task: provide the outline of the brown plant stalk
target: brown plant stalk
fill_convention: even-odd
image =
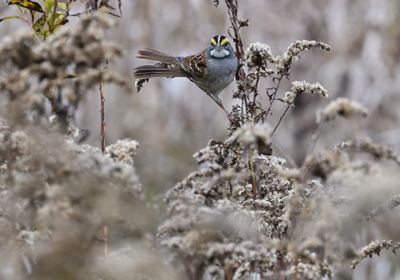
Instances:
[[[248,26],[248,20],[242,21],[244,20],[239,20],[238,15],[238,0],[226,0],[225,2],[227,6],[229,18],[231,23],[231,27],[229,28],[228,33],[232,38],[235,44],[236,54],[237,58],[239,62],[239,66],[236,75],[236,80],[243,81],[245,77],[242,67],[243,65],[244,52],[243,43],[240,33],[240,29],[243,27]]]
[[[99,84],[100,102],[100,106],[101,106],[100,110],[101,120],[101,149],[104,154],[105,151],[106,142],[105,139],[105,125],[106,127],[105,118],[105,100],[103,88],[103,83],[102,79],[100,79]]]

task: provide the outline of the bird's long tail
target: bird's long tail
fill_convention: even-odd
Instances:
[[[154,65],[145,65],[137,67],[134,70],[134,77],[137,79],[147,79],[155,77],[184,77],[185,75],[182,71],[181,69],[175,67],[171,68],[166,66],[162,64],[158,64]]]
[[[186,75],[179,66],[179,64],[176,58],[167,54],[157,51],[149,49],[140,50],[137,57],[139,58],[157,61],[160,62],[154,65],[145,65],[134,68],[134,77],[137,79],[146,79],[156,77],[183,77]]]
[[[144,59],[153,60],[161,62],[176,64],[177,62],[176,57],[154,50],[150,49],[139,50],[137,57],[140,58]]]

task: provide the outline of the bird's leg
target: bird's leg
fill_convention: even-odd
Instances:
[[[230,127],[238,127],[241,125],[236,122],[233,117],[232,120],[228,111],[227,111],[223,105],[223,104],[219,97],[211,94],[208,94],[216,103],[221,109],[223,109],[227,117],[230,124]]]
[[[215,96],[211,94],[208,94],[216,103],[221,109],[223,109],[226,114],[229,120],[229,113],[224,107],[222,102],[218,96]]]

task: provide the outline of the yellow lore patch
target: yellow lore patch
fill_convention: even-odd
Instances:
[[[212,46],[213,45],[217,45],[217,43],[215,39],[213,38],[211,41]]]
[[[229,42],[230,41],[226,38],[225,38],[220,42],[221,46],[224,46],[228,44]]]

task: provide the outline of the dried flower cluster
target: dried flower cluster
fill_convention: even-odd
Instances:
[[[377,158],[385,158],[393,160],[393,156],[387,147],[376,145],[369,144],[367,150],[360,150],[358,144],[352,145],[358,141],[350,141],[346,149],[327,150],[308,157],[302,167],[303,176],[312,176],[322,179],[323,186],[319,183],[312,188],[305,188],[306,193],[310,193],[315,198],[304,202],[310,206],[309,215],[315,212],[313,204],[324,203],[323,211],[328,210],[331,228],[332,240],[336,240],[336,249],[346,252],[345,256],[339,256],[342,262],[352,262],[351,266],[354,270],[359,262],[368,256],[379,253],[382,249],[395,249],[399,247],[396,241],[390,241],[374,242],[363,248],[357,253],[354,249],[354,241],[343,236],[338,236],[337,233],[343,230],[348,234],[355,237],[375,226],[382,227],[381,223],[377,220],[379,216],[388,215],[394,210],[394,214],[400,202],[396,185],[382,187],[382,182],[386,182],[382,175],[388,167],[378,162],[374,163],[368,160],[362,160],[350,157],[346,152],[352,150],[377,153]],[[324,244],[325,250],[332,245]],[[324,223],[320,219],[317,223]],[[341,270],[337,269],[336,273]]]
[[[258,150],[260,154],[270,154],[262,152],[266,148],[271,146],[271,131],[270,127],[266,124],[255,124],[249,123],[244,125],[238,129],[229,137],[228,142],[232,145],[238,143],[246,147],[250,147],[254,144],[256,149]]]
[[[239,72],[238,89],[233,96],[241,100],[241,105],[235,106],[230,116],[231,122],[231,126],[230,130],[233,131],[242,125],[249,122],[258,123],[264,123],[270,116],[274,102],[278,101],[286,103],[287,107],[273,130],[272,134],[275,132],[289,108],[293,106],[296,97],[303,92],[308,92],[325,97],[328,97],[328,92],[323,86],[318,83],[311,83],[304,81],[298,81],[292,82],[291,88],[283,97],[279,97],[281,82],[284,77],[289,78],[291,64],[299,57],[301,52],[313,48],[318,48],[329,52],[330,46],[322,42],[310,41],[302,40],[304,41],[297,41],[289,46],[288,50],[281,56],[274,56],[267,44],[257,42],[249,45],[244,54],[243,59],[247,68],[248,73],[244,74],[243,68]],[[269,78],[273,85],[264,90],[260,89],[260,82],[261,78]],[[269,102],[266,106],[260,100],[265,92]]]
[[[115,83],[121,86],[130,87],[127,82],[112,71],[101,67],[104,61],[112,62],[123,53],[116,45],[103,39],[105,32],[114,22],[106,15],[96,14],[83,17],[79,24],[72,28],[64,28],[48,37],[48,41],[40,42],[32,32],[18,32],[4,39],[0,45],[0,62],[3,71],[0,75],[0,91],[7,93],[11,100],[21,100],[20,104],[24,107],[23,112],[34,108],[36,113],[43,114],[45,110],[46,98],[52,107],[52,112],[61,118],[66,119],[72,116],[83,94],[88,92],[97,86],[101,78],[103,82]]]
[[[277,57],[278,63],[277,68],[280,75],[289,76],[292,63],[297,59],[298,59],[300,54],[305,51],[309,51],[310,49],[315,48],[320,49],[326,51],[330,51],[331,47],[327,44],[323,42],[319,42],[311,40],[312,41],[306,40],[300,40],[296,41],[290,45],[285,53],[281,57]]]
[[[100,78],[105,82],[114,82],[125,86],[125,80],[121,79],[109,69],[102,69],[101,65],[105,59],[112,62],[122,53],[118,48],[105,40],[105,31],[112,23],[108,17],[95,14],[83,17],[75,27],[58,31],[44,42],[39,42],[31,33],[18,33],[4,39],[0,44],[0,91],[1,95],[0,124],[0,245],[0,279],[58,279],[62,278],[81,279],[89,277],[95,279],[147,275],[152,279],[174,279],[173,274],[165,268],[159,254],[151,253],[152,241],[148,236],[154,221],[153,211],[144,200],[144,195],[133,165],[138,143],[127,138],[107,147],[104,155],[99,149],[86,145],[77,145],[73,141],[79,129],[69,122],[75,111],[70,109],[77,106],[81,96],[97,85]],[[139,250],[146,257],[131,265]],[[63,109],[67,110],[65,123],[61,123]],[[68,126],[60,135],[59,124]],[[117,261],[119,266],[118,271],[112,269]],[[148,268],[158,266],[157,272]],[[51,107],[51,112],[47,112],[47,107]]]
[[[400,156],[392,149],[386,146],[381,145],[373,142],[369,139],[359,140],[360,141],[355,140],[349,141],[344,142],[335,148],[340,151],[345,150],[368,153],[377,159],[385,159],[390,160],[394,162],[400,166]]]
[[[400,205],[400,195],[396,195],[385,201],[383,205],[380,205],[374,209],[370,211],[366,217],[367,220],[373,219],[375,217],[379,215],[382,215],[392,210],[396,207]]]
[[[143,201],[143,192],[131,160],[138,144],[134,141],[125,140],[107,148],[107,154],[103,155],[100,150],[86,145],[78,146],[56,133],[49,133],[42,129],[28,127],[23,130],[12,131],[4,125],[0,135],[0,146],[6,148],[0,152],[0,161],[2,168],[0,175],[0,218],[2,238],[0,244],[2,251],[0,255],[0,279],[25,279],[29,276],[33,279],[57,279],[61,275],[72,275],[79,278],[91,271],[98,272],[97,266],[102,265],[91,262],[92,254],[100,254],[103,246],[102,237],[103,227],[108,226],[110,239],[119,240],[120,244],[113,242],[113,249],[128,248],[124,243],[140,241],[146,233],[147,222],[145,216],[150,217]]]
[[[175,262],[184,266],[190,278],[197,277],[222,279],[230,275],[229,279],[264,279],[283,275],[309,279],[315,279],[331,275],[333,269],[324,258],[320,258],[307,247],[301,248],[290,242],[283,241],[294,232],[293,221],[294,211],[291,207],[297,184],[291,179],[282,175],[288,172],[285,160],[272,156],[251,154],[251,150],[261,142],[268,144],[269,130],[260,126],[246,126],[237,131],[226,143],[211,141],[208,147],[197,153],[195,157],[200,166],[198,171],[191,174],[167,193],[166,198],[168,205],[168,218],[159,228],[159,234],[162,240],[162,244],[175,253]],[[253,199],[254,183],[258,192],[257,199]],[[250,162],[253,162],[253,175]],[[296,211],[302,211],[299,207]]]
[[[328,93],[326,89],[321,85],[318,83],[311,83],[304,81],[296,81],[292,83],[290,91],[286,92],[284,97],[283,100],[287,105],[293,106],[296,97],[303,93],[310,93],[316,95],[318,95],[324,97],[328,97]]]
[[[264,69],[266,69],[268,64],[266,63],[275,63],[275,59],[271,52],[270,47],[266,44],[261,43],[257,42],[258,43],[253,43],[246,49],[245,54],[246,64],[249,69],[255,68],[258,67]]]
[[[116,143],[109,146],[105,149],[106,155],[110,157],[112,159],[118,162],[122,162],[128,164],[128,165],[132,165],[134,164],[134,160],[132,159],[136,156],[136,152],[139,147],[139,143],[136,141],[128,139],[123,139],[125,140],[118,140]]]
[[[307,156],[303,165],[304,167],[304,171],[314,176],[321,178],[325,180],[332,172],[341,166],[343,166],[346,161],[347,163],[347,158],[341,153],[333,151],[323,151],[325,152],[318,153],[311,155]]]
[[[333,120],[337,117],[350,118],[357,115],[364,117],[368,116],[368,110],[365,106],[358,102],[353,101],[346,98],[339,98],[333,101],[332,101],[321,111],[317,111],[317,122],[318,124],[322,122],[328,122]]]
[[[368,257],[371,258],[374,254],[379,255],[381,251],[385,249],[388,250],[392,250],[393,253],[396,254],[396,249],[397,251],[400,247],[400,242],[396,242],[391,240],[376,240],[378,241],[373,241],[364,247],[360,249],[359,255],[361,255],[357,259],[353,261],[352,268],[354,268],[364,259]]]

